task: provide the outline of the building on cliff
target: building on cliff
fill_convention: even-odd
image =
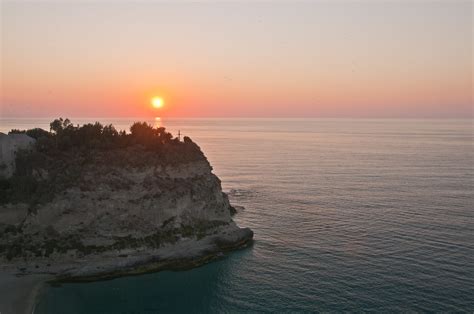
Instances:
[[[0,178],[8,178],[12,176],[15,170],[15,156],[18,151],[22,149],[30,149],[36,140],[24,134],[11,134],[7,135],[3,133],[0,133]]]

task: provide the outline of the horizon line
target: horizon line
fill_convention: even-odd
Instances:
[[[456,116],[441,117],[425,116],[407,116],[409,117],[397,116],[392,117],[384,116],[363,117],[343,116],[321,116],[323,117],[313,116],[308,117],[296,116],[287,117],[279,116],[205,116],[196,117],[186,116],[181,117],[175,116],[102,116],[76,116],[72,115],[70,116],[66,115],[38,116],[0,116],[0,120],[11,119],[59,119],[57,118],[79,119],[154,119],[158,118],[163,119],[235,119],[289,119],[297,120],[320,119],[339,119],[362,120],[376,120],[374,119],[397,120],[407,119],[414,120],[470,120],[474,119],[474,114],[471,116],[460,117]]]

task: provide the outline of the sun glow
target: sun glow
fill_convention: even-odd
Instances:
[[[163,107],[164,102],[162,98],[160,97],[154,97],[151,99],[151,103],[154,108],[159,108]]]

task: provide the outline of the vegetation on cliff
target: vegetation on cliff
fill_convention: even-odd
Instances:
[[[37,128],[28,130],[13,130],[9,133],[23,133],[37,140],[33,150],[18,152],[15,159],[16,167],[14,175],[10,178],[0,180],[0,204],[23,202],[29,204],[30,210],[34,210],[35,206],[51,201],[54,196],[72,186],[77,185],[84,165],[90,164],[100,165],[123,167],[137,167],[155,164],[172,165],[206,159],[198,146],[189,137],[184,137],[184,142],[174,137],[162,127],[155,128],[145,122],[135,122],[130,128],[130,132],[117,131],[113,125],[103,125],[99,122],[74,126],[69,119],[55,119],[50,124],[50,131]]]
[[[85,124],[81,126],[72,124],[70,120],[60,118],[50,122],[50,132],[39,128],[27,130],[21,130],[13,129],[8,133],[20,133],[25,134],[37,140],[36,149],[44,153],[52,155],[62,152],[82,150],[107,150],[121,148],[125,148],[136,145],[142,145],[146,150],[159,151],[165,148],[169,145],[177,145],[184,144],[177,138],[173,138],[172,134],[166,131],[164,127],[155,128],[146,122],[134,122],[130,128],[130,133],[123,131],[117,131],[112,124],[107,125],[103,125],[99,122]],[[190,143],[191,139],[184,137],[184,143]]]

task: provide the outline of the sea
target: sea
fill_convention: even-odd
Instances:
[[[167,271],[88,283],[73,283],[45,287],[34,313],[262,313],[361,312],[474,312],[474,171],[473,120],[391,119],[182,119],[154,118],[149,123],[192,138],[202,149],[212,165],[233,205],[242,206],[234,219],[241,227],[250,227],[254,232],[255,241],[250,247],[226,254],[223,258],[194,269],[185,271]],[[1,119],[0,131],[5,132],[12,128],[49,127],[50,119]],[[119,129],[127,129],[132,122],[145,119],[102,119],[71,119],[74,124],[98,121],[107,124],[112,123]]]

